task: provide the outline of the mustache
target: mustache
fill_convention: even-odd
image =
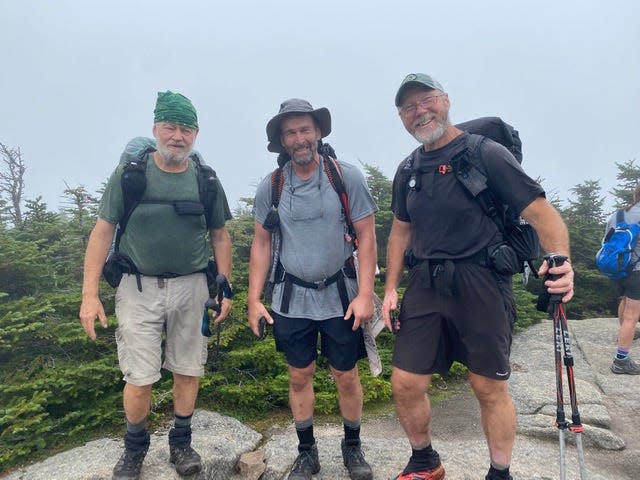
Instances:
[[[426,114],[422,116],[415,120],[414,125],[415,126],[425,123],[427,123],[435,119],[435,116],[433,115]]]

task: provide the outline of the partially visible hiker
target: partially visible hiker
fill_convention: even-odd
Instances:
[[[263,316],[273,327],[277,350],[285,354],[289,373],[289,399],[298,438],[298,456],[289,475],[288,480],[308,480],[321,469],[313,429],[314,398],[313,381],[318,353],[317,344],[320,335],[321,354],[326,357],[337,388],[344,429],[342,452],[344,464],[353,480],[371,480],[372,472],[362,453],[360,435],[363,395],[356,361],[366,356],[361,325],[373,316],[373,289],[376,261],[376,248],[374,214],[377,209],[361,171],[345,162],[334,162],[321,140],[331,132],[331,114],[327,108],[314,109],[306,100],[291,99],[283,102],[278,113],[267,124],[268,151],[279,154],[280,169],[264,179],[258,187],[255,198],[255,234],[251,250],[248,299],[249,324],[255,335],[260,336],[260,320]],[[272,231],[281,241],[273,241],[278,257],[270,314],[261,302],[261,294],[269,273],[272,254]],[[333,185],[337,181],[343,183],[348,200],[347,213]],[[359,282],[357,282],[353,256],[354,236],[358,239]],[[280,197],[275,209],[274,196]],[[349,223],[353,224],[354,232],[350,232]]]
[[[426,394],[433,373],[446,374],[454,360],[467,366],[469,381],[480,406],[482,424],[490,455],[490,465],[486,480],[510,479],[509,469],[516,430],[516,412],[506,384],[510,374],[509,356],[516,313],[510,274],[499,274],[496,270],[504,244],[500,229],[458,178],[453,165],[473,137],[452,125],[449,118],[450,100],[441,84],[427,74],[409,74],[401,84],[394,100],[404,127],[421,145],[416,151],[411,171],[406,173],[407,160],[399,166],[393,182],[392,205],[394,216],[388,245],[385,293],[383,308],[386,326],[397,332],[393,355],[392,387],[397,414],[412,447],[412,454],[405,468],[395,480],[441,480],[446,475],[438,454],[431,444],[429,399]],[[534,227],[545,251],[569,257],[569,240],[567,230],[559,214],[546,199],[542,187],[527,175],[506,148],[488,139],[482,139],[478,151],[487,173],[488,188],[502,204],[510,206]],[[551,294],[561,294],[565,303],[573,297],[573,272],[569,260],[549,271],[561,277],[545,282]],[[405,258],[409,268],[409,282],[395,327],[390,317],[399,305],[397,288],[405,266]],[[539,272],[543,276],[549,270],[545,261]]]
[[[89,240],[85,257],[80,320],[89,337],[96,340],[95,324],[96,318],[106,328],[107,320],[99,295],[99,282],[118,224],[123,228],[119,252],[132,263],[119,281],[116,294],[116,313],[118,324],[116,335],[119,362],[125,381],[123,400],[126,424],[125,450],[113,470],[113,479],[138,479],[150,442],[146,423],[151,403],[152,385],[161,378],[160,369],[164,368],[173,374],[174,425],[169,434],[170,460],[180,475],[190,475],[201,471],[201,457],[191,446],[191,420],[207,354],[207,338],[200,333],[205,303],[209,297],[205,268],[209,261],[206,239],[208,233],[219,272],[228,278],[231,272],[231,241],[224,222],[231,217],[223,189],[217,178],[213,184],[215,202],[211,205],[201,205],[197,169],[190,155],[199,131],[196,110],[189,99],[180,94],[168,91],[158,93],[153,130],[158,149],[142,156],[146,167],[141,181],[146,183],[141,202],[126,213],[124,197],[131,194],[121,183],[124,165],[119,165],[109,179],[100,203],[97,221]],[[222,321],[231,310],[230,298],[222,301],[220,314],[215,321]],[[204,212],[211,212],[211,218],[206,219]],[[161,347],[166,335],[164,353]]]
[[[615,281],[616,287],[621,298],[618,308],[618,317],[620,325],[617,341],[617,350],[610,368],[614,374],[640,375],[640,365],[631,358],[630,353],[633,340],[640,336],[636,328],[640,315],[640,262],[636,261],[640,258],[640,241],[632,254],[636,263],[626,277]],[[634,190],[632,204],[623,210],[624,221],[630,224],[640,222],[640,182]],[[615,212],[609,219],[606,227],[605,234],[617,224],[617,216]]]

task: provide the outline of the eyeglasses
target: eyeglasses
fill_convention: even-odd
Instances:
[[[418,106],[426,108],[432,105],[436,102],[437,98],[445,95],[444,93],[442,94],[429,96],[425,97],[416,103],[403,106],[398,109],[401,115],[406,117],[411,116],[417,111]]]

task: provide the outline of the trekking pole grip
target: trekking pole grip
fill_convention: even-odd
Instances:
[[[536,310],[547,312],[550,303],[553,304],[560,303],[563,295],[561,294],[550,294],[545,284],[538,298],[536,306]],[[563,265],[568,258],[567,256],[554,253],[550,253],[544,256],[544,260],[546,260],[549,269]],[[563,275],[547,273],[545,280],[548,279],[554,281],[561,277]]]

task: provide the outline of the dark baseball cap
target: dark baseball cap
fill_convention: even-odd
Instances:
[[[395,97],[395,103],[396,107],[400,106],[404,94],[407,89],[412,86],[423,86],[431,89],[435,89],[444,92],[444,90],[440,83],[429,75],[422,73],[411,73],[405,77],[400,86]]]

